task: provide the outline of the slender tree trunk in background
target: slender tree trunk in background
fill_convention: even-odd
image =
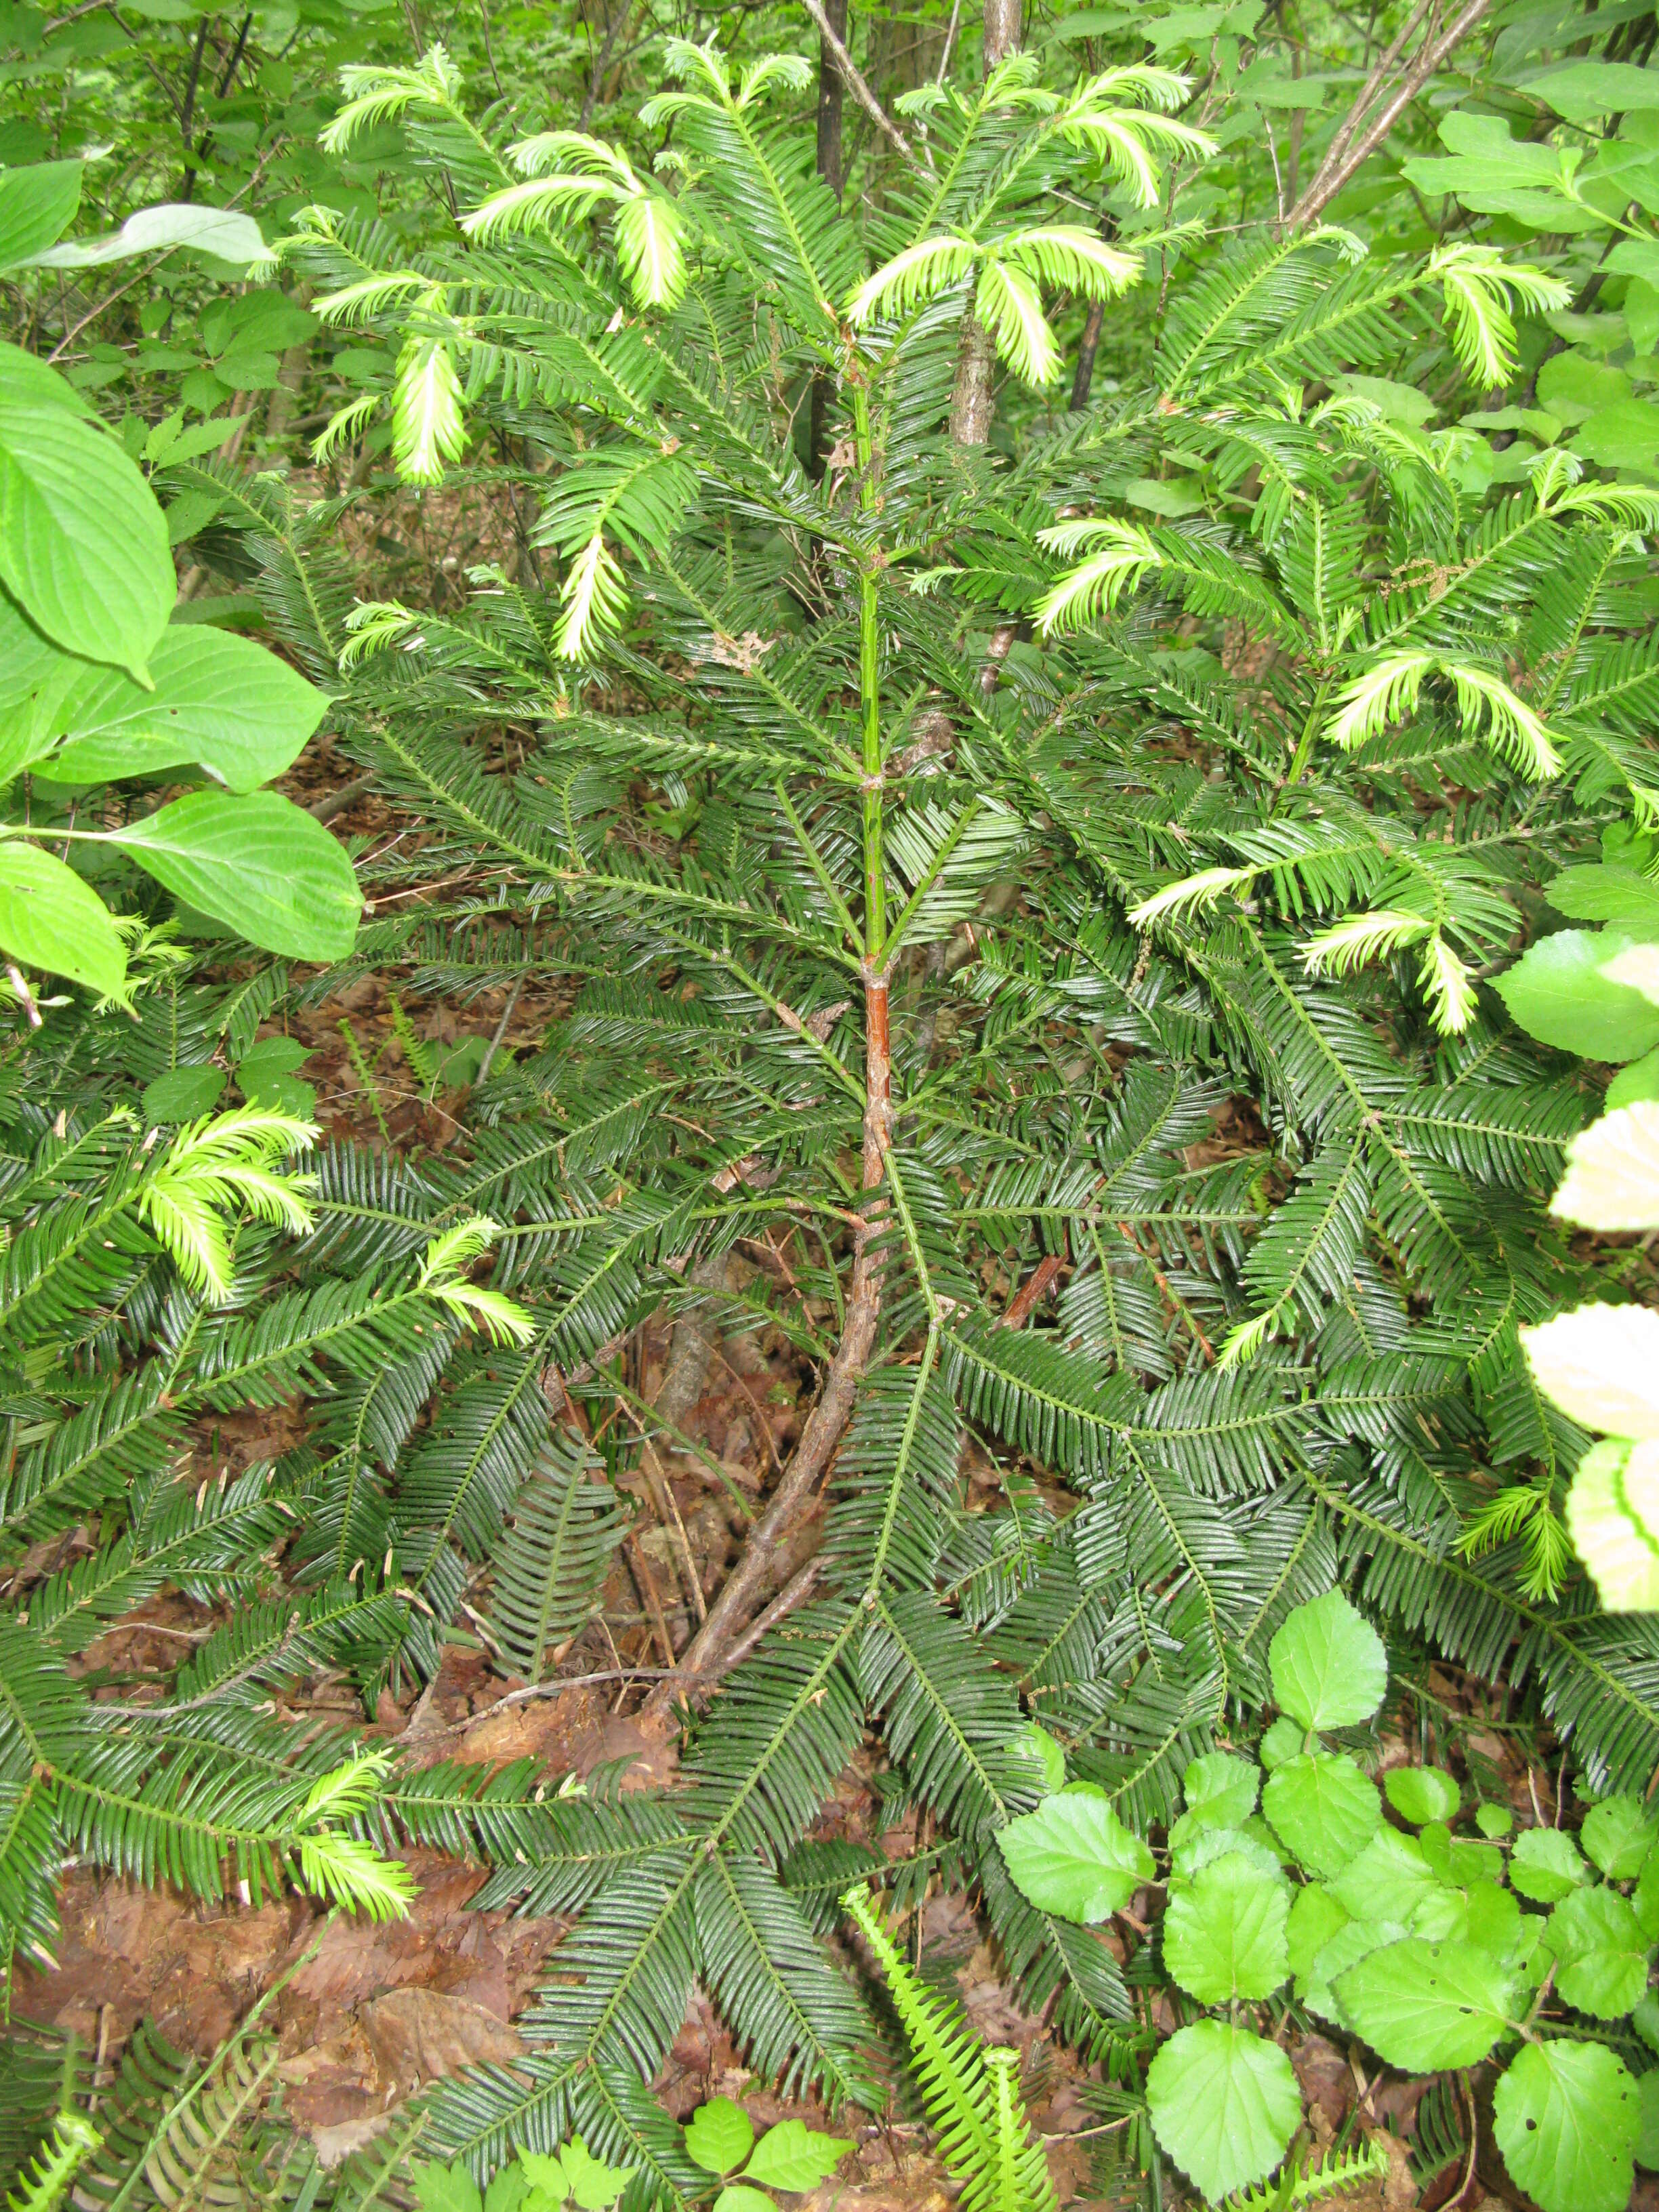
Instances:
[[[1097,299],[1091,301],[1086,314],[1069,403],[1070,411],[1079,411],[1087,405],[1098,343],[1103,325],[1104,301]]]
[[[817,169],[836,200],[841,198],[844,182],[842,141],[844,80],[829,40],[821,35],[817,124]],[[831,379],[821,371],[813,380],[811,404],[809,470],[815,480],[822,476],[828,444],[827,428],[833,387]],[[847,33],[847,0],[824,0],[824,13],[831,31],[844,44]]]
[[[950,433],[956,444],[981,447],[988,442],[993,416],[994,341],[970,310],[962,321],[957,367],[950,412]],[[987,74],[1019,47],[1021,29],[1020,0],[985,0],[983,53]]]
[[[817,120],[817,168],[838,201],[843,188],[842,151],[843,78],[829,40],[821,37]],[[847,33],[847,0],[824,0],[824,12],[836,38],[845,43]]]

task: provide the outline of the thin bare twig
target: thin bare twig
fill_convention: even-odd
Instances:
[[[1444,33],[1425,41],[1403,80],[1334,167],[1322,164],[1322,175],[1291,210],[1286,228],[1300,228],[1316,218],[1386,137],[1401,114],[1423,88],[1440,64],[1488,11],[1492,0],[1469,0]]]
[[[482,1088],[504,1037],[509,1022],[521,993],[523,979],[522,975],[515,978],[497,1024],[481,1061],[474,1085],[475,1089]]]

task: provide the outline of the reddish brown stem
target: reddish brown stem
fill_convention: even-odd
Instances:
[[[673,1672],[653,1689],[641,1717],[662,1716],[676,1696],[688,1692],[696,1680],[724,1673],[723,1657],[740,1635],[742,1623],[775,1572],[792,1528],[844,1433],[873,1346],[880,1308],[880,1263],[872,1249],[880,1225],[881,1201],[866,1206],[855,1239],[842,1340],[826,1372],[823,1389],[806,1420],[794,1452],[739,1559]],[[866,1104],[863,1120],[862,1181],[866,1192],[874,1192],[884,1180],[890,1126],[890,1074],[889,990],[885,974],[866,976]]]
[[[1002,1327],[1019,1328],[1056,1280],[1066,1263],[1062,1256],[1051,1254],[1043,1259],[1010,1303],[1002,1318]]]

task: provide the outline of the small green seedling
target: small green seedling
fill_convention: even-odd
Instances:
[[[793,2194],[808,2191],[826,2178],[852,2146],[850,2142],[809,2129],[797,2118],[778,2122],[757,2141],[752,2124],[740,2106],[728,2097],[717,2096],[696,2110],[685,2130],[685,2150],[695,2164],[724,2182],[713,2212],[774,2212],[772,2199],[763,2192],[767,2187]]]

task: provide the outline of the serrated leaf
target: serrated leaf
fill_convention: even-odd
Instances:
[[[1006,1824],[996,1838],[1016,1887],[1040,1910],[1087,1924],[1102,1919],[1127,1905],[1137,1888],[1154,1877],[1157,1865],[1146,1844],[1127,1829],[1102,1798],[1070,1791],[1051,1795],[1035,1810]]]
[[[1066,1780],[1065,1753],[1060,1744],[1036,1722],[1029,1722],[1018,1739],[1018,1747],[1029,1749],[1041,1766],[1045,1788],[1051,1792],[1062,1789]]]
[[[570,2194],[569,2182],[558,2155],[521,2151],[520,2160],[532,2189],[543,2193],[556,2203],[562,2203]]]
[[[1439,1885],[1418,1840],[1385,1826],[1331,1883],[1333,1892],[1354,1918],[1381,1917],[1408,1925],[1423,1902]]]
[[[226,1086],[225,1071],[208,1063],[172,1068],[149,1083],[143,1092],[142,1107],[147,1123],[180,1123],[196,1120],[210,1112]]]
[[[1292,1899],[1287,1925],[1287,1954],[1291,1972],[1298,1978],[1308,1975],[1322,1948],[1350,1923],[1350,1915],[1323,1883],[1311,1882],[1297,1887]]]
[[[1377,1950],[1339,1976],[1332,1984],[1345,2014],[1358,2033],[1390,2064],[1417,2073],[1472,2065],[1487,2055],[1509,2023],[1512,1990],[1510,1978],[1493,1959],[1470,1944],[1431,1942],[1414,1936]]]
[[[1326,1729],[1355,1724],[1370,1717],[1381,1704],[1387,1687],[1387,1659],[1382,1639],[1341,1592],[1333,1591],[1295,1608],[1276,1632],[1268,1650],[1274,1698],[1283,1711],[1308,1729]]]
[[[446,2166],[428,2160],[411,2166],[410,2174],[422,2212],[483,2212],[483,2200],[477,2184],[462,2160]]]
[[[264,791],[237,797],[207,792],[193,792],[115,833],[112,840],[180,899],[230,925],[247,941],[273,951],[316,962],[338,959],[352,948],[362,902],[354,872],[343,849],[313,817],[279,793]]]
[[[1625,2212],[1634,2182],[1633,2155],[1641,2125],[1641,2105],[1635,2081],[1615,2053],[1597,2044],[1553,2040],[1529,2045],[1519,2053],[1496,2086],[1493,2099],[1494,2134],[1511,2177],[1547,2212]]]
[[[1512,1848],[1510,1863],[1510,1883],[1519,1894],[1538,1903],[1556,1903],[1589,1879],[1589,1870],[1574,1839],[1564,1832],[1550,1828],[1534,1828],[1522,1832]]]
[[[721,2189],[715,2199],[713,2212],[778,2212],[774,2201],[758,2189],[740,2182],[727,2185]]]
[[[1455,1817],[1462,1801],[1461,1789],[1455,1778],[1441,1769],[1421,1767],[1391,1768],[1383,1777],[1383,1786],[1389,1802],[1402,1819],[1419,1827],[1431,1822],[1448,1822]]]
[[[1638,991],[1607,980],[1601,971],[1633,941],[1621,931],[1563,930],[1538,941],[1495,984],[1516,1024],[1538,1041],[1583,1056],[1613,1062],[1633,1060],[1659,1044],[1659,1012]]]
[[[577,2135],[559,2151],[560,2164],[579,2212],[605,2212],[617,2201],[636,2167],[613,2167],[590,2154],[580,2135]]]
[[[1535,1379],[1551,1400],[1582,1425],[1622,1437],[1659,1439],[1659,1314],[1642,1306],[1591,1304],[1561,1313],[1540,1326],[1520,1330],[1521,1341]]]
[[[1261,1785],[1261,1772],[1253,1762],[1224,1752],[1211,1752],[1188,1763],[1182,1780],[1186,1810],[1176,1826],[1176,1834],[1190,1822],[1193,1826],[1239,1827],[1255,1808]]]
[[[124,945],[98,894],[61,860],[36,846],[15,838],[0,839],[0,950],[25,967],[66,976],[106,996],[120,998],[125,991],[126,962]]]
[[[741,2168],[754,2146],[754,2130],[747,2116],[735,2100],[722,2095],[706,2101],[693,2115],[685,2130],[686,2153],[702,2169],[716,2174],[734,2173]]]
[[[1604,2021],[1621,2017],[1631,2010],[1646,1990],[1650,1943],[1630,1903],[1613,1891],[1599,1886],[1577,1891],[1556,1905],[1547,1919],[1547,1940],[1558,1964],[1556,1986],[1565,2002]]]
[[[1659,1226],[1659,1100],[1644,1097],[1626,1104],[1616,1103],[1610,1087],[1607,1102],[1610,1110],[1572,1140],[1568,1149],[1566,1173],[1551,1202],[1551,1211],[1561,1218],[1587,1228],[1610,1232],[1650,1230]],[[1626,1077],[1659,1057],[1651,1053],[1626,1071]]]
[[[1301,2093],[1289,2058],[1277,2045],[1243,2028],[1207,2019],[1182,2028],[1161,2046],[1147,2073],[1147,2111],[1159,2144],[1212,2203],[1266,2177],[1279,2161],[1301,2117]]]
[[[1644,1802],[1630,1795],[1617,1795],[1598,1801],[1586,1814],[1580,1832],[1580,1843],[1586,1854],[1607,1878],[1614,1881],[1633,1880],[1639,1875],[1659,1833],[1659,1822]]]
[[[1284,1859],[1266,1822],[1253,1815],[1243,1828],[1198,1827],[1187,1832],[1176,1844],[1172,1837],[1174,1875],[1189,1879],[1206,1865],[1231,1854],[1241,1856],[1268,1879],[1276,1880],[1282,1877]]]
[[[1263,2000],[1283,1984],[1289,1973],[1286,1934],[1290,1896],[1283,1879],[1266,1875],[1241,1854],[1233,1851],[1209,1863],[1171,1892],[1163,1925],[1163,1954],[1166,1970],[1183,1989],[1206,2004],[1219,2004],[1240,1998]]]
[[[1308,1871],[1321,1875],[1337,1875],[1368,1844],[1381,1823],[1381,1807],[1376,1786],[1346,1755],[1320,1753],[1299,1755],[1278,1767],[1267,1783],[1262,1803],[1267,1818],[1285,1845]]]
[[[1650,2171],[1659,2168],[1659,2069],[1651,2069],[1636,2079],[1640,2106],[1640,2124],[1634,2152],[1636,2163]]]
[[[1291,1718],[1281,1716],[1272,1723],[1263,1735],[1259,1748],[1262,1766],[1270,1771],[1301,1753],[1306,1747],[1307,1731]]]
[[[1645,1440],[1632,1443],[1610,1437],[1596,1443],[1580,1459],[1566,1502],[1565,1520],[1573,1547],[1589,1570],[1603,1607],[1611,1613],[1659,1611],[1659,1441]]]
[[[743,2171],[744,2179],[796,2194],[814,2189],[834,2171],[842,2157],[853,2148],[852,2142],[809,2129],[803,2121],[792,2118],[777,2123],[760,2139]]]

